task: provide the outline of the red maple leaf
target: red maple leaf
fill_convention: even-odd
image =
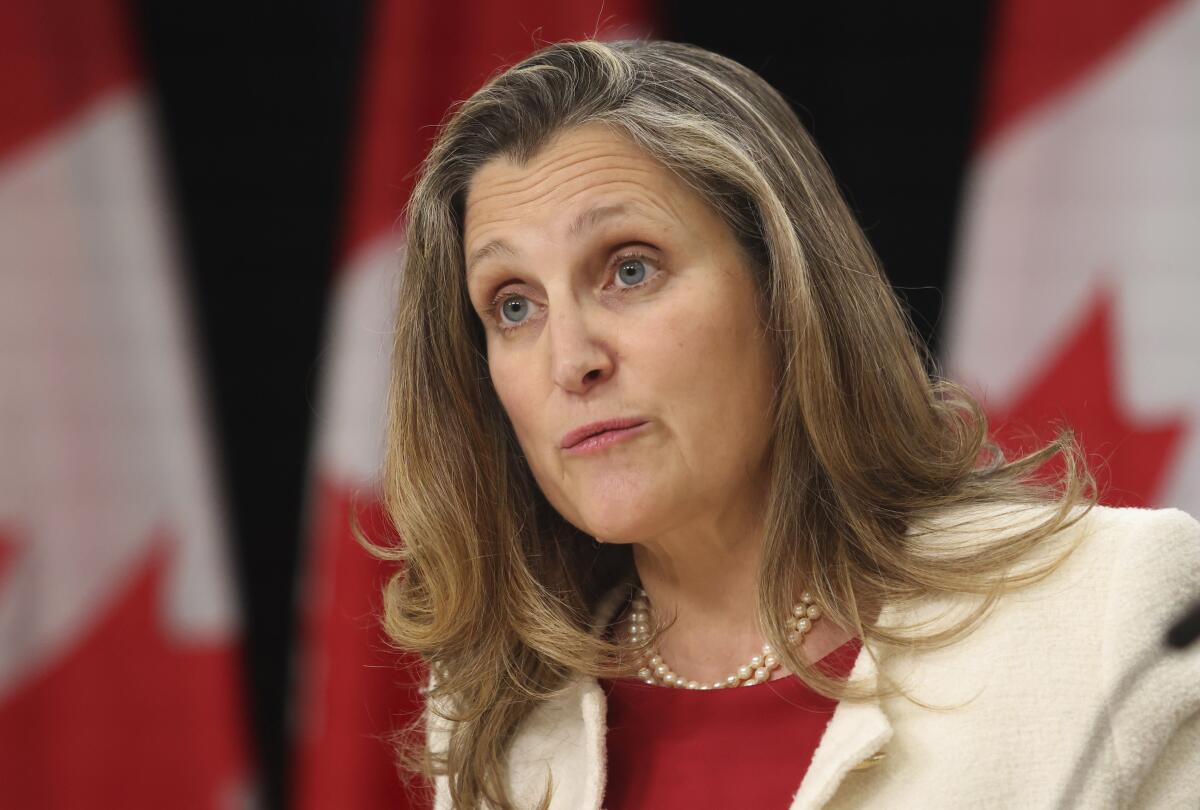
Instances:
[[[0,803],[7,807],[43,810],[87,807],[154,808],[213,808],[229,806],[235,797],[229,794],[246,777],[248,760],[240,701],[240,670],[237,649],[232,643],[184,645],[166,635],[159,619],[163,575],[169,559],[169,543],[155,541],[141,566],[131,574],[126,588],[66,654],[0,699]]]
[[[1136,424],[1121,407],[1118,396],[1120,385],[1114,370],[1113,304],[1110,292],[1099,293],[1079,325],[1067,338],[1011,406],[1005,411],[989,411],[989,421],[996,427],[995,438],[1008,453],[1027,452],[1051,439],[1060,427],[1069,426],[1074,430],[1087,455],[1104,503],[1119,506],[1147,506],[1156,502],[1185,430],[1184,420],[1176,418],[1151,424]],[[1062,470],[1060,461],[1045,470],[1052,473]]]

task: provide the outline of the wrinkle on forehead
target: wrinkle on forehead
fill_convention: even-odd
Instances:
[[[543,206],[554,216],[579,207],[576,202],[582,195],[600,197],[608,204],[616,198],[661,211],[677,223],[686,224],[680,213],[677,196],[684,192],[680,183],[651,157],[625,137],[606,127],[589,125],[562,133],[523,166],[506,156],[492,159],[477,171],[468,188],[465,229],[478,243],[502,226],[529,222],[529,211]]]

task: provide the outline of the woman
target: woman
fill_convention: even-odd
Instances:
[[[396,329],[384,498],[403,543],[374,551],[405,565],[385,591],[385,627],[398,647],[417,651],[431,664],[427,747],[419,725],[401,742],[409,764],[435,777],[438,807],[1044,807],[1066,791],[1071,807],[1168,806],[1193,798],[1200,769],[1200,671],[1195,656],[1158,660],[1092,743],[1090,719],[1105,707],[1121,677],[1156,648],[1162,627],[1188,602],[1200,579],[1200,525],[1182,513],[1097,508],[1070,436],[1009,463],[987,441],[983,414],[964,391],[929,376],[910,326],[816,148],[785,101],[751,70],[697,47],[654,41],[554,44],[499,75],[453,112],[433,146],[407,210],[407,248]],[[1047,483],[1034,474],[1058,456],[1060,480]]]

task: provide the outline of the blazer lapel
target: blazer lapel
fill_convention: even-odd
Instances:
[[[554,787],[551,810],[600,810],[605,787],[607,722],[606,717],[606,699],[595,677],[578,675],[574,677],[559,694],[535,708],[514,740],[509,757],[509,770],[514,797],[520,804],[534,806],[543,795],[548,780],[552,778]],[[622,582],[603,597],[593,615],[592,632],[597,635],[603,632],[622,603],[629,585]]]
[[[815,810],[824,806],[832,797],[846,775],[850,771],[873,765],[886,755],[879,749],[892,738],[893,728],[877,699],[863,703],[839,702],[815,752],[810,765],[790,806],[790,810]],[[873,685],[877,682],[877,667],[865,644],[861,649],[850,676],[851,680]]]

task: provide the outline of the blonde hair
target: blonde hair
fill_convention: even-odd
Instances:
[[[398,542],[377,544],[359,537],[376,556],[403,564],[384,588],[384,628],[396,647],[418,653],[438,676],[429,697],[454,727],[444,755],[430,757],[413,726],[395,740],[405,767],[448,776],[454,807],[510,806],[504,756],[521,720],[576,675],[627,676],[628,648],[590,630],[600,597],[630,578],[630,547],[598,544],[552,509],[533,479],[489,378],[484,337],[466,292],[462,227],[466,190],[475,171],[498,155],[525,162],[559,131],[594,121],[615,127],[686,183],[721,215],[746,251],[774,354],[778,380],[772,413],[771,484],[756,603],[762,626],[785,666],[822,694],[851,701],[880,693],[824,676],[785,642],[784,618],[800,590],[808,589],[830,620],[869,642],[931,647],[948,644],[974,628],[1002,593],[1045,577],[1066,555],[1016,573],[1013,566],[1053,534],[1080,518],[1094,501],[1092,482],[1069,432],[1033,454],[1009,462],[989,440],[983,411],[962,388],[931,376],[932,365],[820,153],[787,102],[758,75],[728,58],[684,43],[634,40],[552,44],[497,75],[448,115],[425,162],[406,212],[406,253],[398,300],[382,494]],[[951,549],[923,543],[940,515],[962,506],[1045,503],[1038,519]],[[948,628],[884,627],[875,624],[880,606],[911,604],[941,594],[978,594],[978,608]],[[1057,482],[1038,482],[1034,473],[1059,453],[1064,464]]]

